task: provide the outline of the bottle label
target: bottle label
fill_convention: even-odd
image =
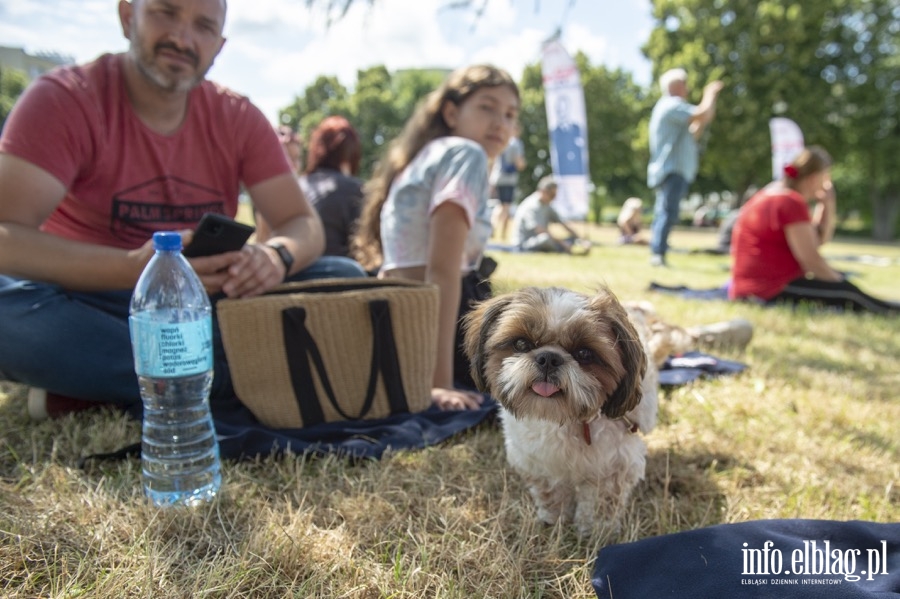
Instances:
[[[213,369],[212,328],[210,316],[194,321],[172,323],[155,320],[149,316],[136,315],[130,318],[132,344],[134,356],[136,373],[141,376],[172,378],[199,374]]]

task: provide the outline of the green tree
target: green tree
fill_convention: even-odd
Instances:
[[[393,78],[397,109],[405,118],[409,116],[420,102],[431,92],[438,88],[451,71],[444,69],[405,69],[396,72]]]
[[[839,164],[835,174],[840,209],[861,208],[868,214],[876,213],[874,236],[885,239],[893,235],[900,212],[900,172],[892,165],[898,150],[898,49],[900,0],[809,0],[785,2],[778,0],[652,0],[656,25],[643,51],[653,62],[656,76],[674,66],[684,66],[690,74],[690,85],[697,93],[708,80],[722,79],[727,86],[720,97],[717,116],[709,134],[696,187],[700,191],[730,189],[740,196],[751,185],[764,185],[771,177],[768,119],[779,114],[795,120],[804,132],[805,142],[822,144],[831,150]],[[852,183],[862,180],[870,182],[864,195]],[[857,168],[867,168],[867,175],[852,174]]]
[[[526,194],[534,190],[541,177],[552,173],[552,169],[549,148],[549,137],[541,68],[540,63],[526,66],[519,83],[521,104],[520,109],[520,138],[523,142],[527,167],[519,180],[519,188]]]
[[[375,163],[380,157],[385,144],[397,135],[402,124],[403,113],[398,111],[394,90],[394,81],[391,75],[383,65],[358,72],[356,88],[351,100],[354,115],[351,121],[360,135],[362,148],[361,172],[367,177],[372,171]]]
[[[900,154],[900,0],[857,0],[844,4],[827,15],[822,28],[823,39],[817,51],[825,64],[821,73],[822,78],[832,86],[832,93],[825,97],[826,119],[834,131],[835,152],[839,167],[835,170],[839,195],[855,199],[858,205],[871,206],[873,238],[887,240],[897,235],[900,227],[900,170],[897,165]]]
[[[427,94],[438,86],[446,75],[448,71],[432,69],[412,69],[400,71],[392,75],[383,65],[357,71],[357,78],[352,93],[333,76],[321,76],[288,106],[279,111],[280,122],[290,125],[307,139],[310,133],[326,116],[341,115],[348,119],[360,135],[362,150],[360,177],[366,179],[371,173],[375,163],[381,157],[385,144],[397,136],[417,105]]]
[[[22,94],[28,83],[27,77],[25,73],[16,69],[0,67],[0,129],[1,131],[6,119],[17,99]]]
[[[355,116],[354,124],[362,136],[363,154],[361,173],[367,177],[372,171],[375,164],[381,157],[388,143],[399,135],[407,120],[426,95],[438,87],[446,75],[448,71],[432,69],[413,69],[403,70],[390,74],[384,66],[378,66],[358,73],[357,85],[352,99]]]
[[[633,81],[631,74],[618,70],[610,70],[602,66],[592,67],[580,53],[577,61],[581,74],[586,101],[586,113],[589,132],[588,141],[591,179],[617,208],[629,196],[647,197],[648,191],[646,185],[646,167],[649,153],[645,129],[642,135],[635,134],[641,130],[642,117],[651,107],[645,91]]]
[[[294,102],[280,111],[279,116],[281,123],[289,125],[306,139],[313,128],[326,117],[335,114],[342,114],[349,117],[350,94],[335,76],[318,76],[314,83],[306,88],[302,96],[295,97]]]

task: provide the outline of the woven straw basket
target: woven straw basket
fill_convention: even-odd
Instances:
[[[363,418],[382,418],[397,412],[425,410],[430,404],[431,382],[436,359],[439,292],[436,285],[397,279],[331,279],[312,282],[285,284],[262,296],[248,299],[226,299],[218,301],[217,316],[236,394],[262,423],[273,428],[295,428],[325,422]]]

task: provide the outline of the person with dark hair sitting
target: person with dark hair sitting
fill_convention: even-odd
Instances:
[[[340,116],[331,116],[324,119],[312,133],[307,150],[307,161],[305,173],[299,180],[301,188],[307,198],[317,210],[324,226],[326,240],[325,255],[350,256],[350,240],[359,218],[363,202],[362,182],[355,177],[359,172],[361,156],[361,146],[359,135],[347,119]]]
[[[733,268],[729,295],[731,299],[754,298],[770,303],[797,303],[806,302],[840,308],[856,312],[871,312],[883,314],[897,314],[900,306],[870,296],[848,281],[843,274],[833,269],[820,254],[819,247],[831,239],[835,228],[836,194],[830,177],[831,157],[822,147],[812,146],[805,149],[786,167],[781,180],[773,182],[753,196],[742,208],[735,223],[732,238]],[[815,210],[811,217],[807,202],[815,202]]]

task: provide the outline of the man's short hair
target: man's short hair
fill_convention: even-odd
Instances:
[[[540,191],[557,188],[557,183],[555,179],[552,175],[548,175],[539,180],[536,188]]]
[[[687,73],[685,69],[681,68],[673,68],[663,73],[659,79],[659,83],[662,93],[667,96],[670,95],[670,88],[671,84],[677,81],[683,82],[687,82]]]

